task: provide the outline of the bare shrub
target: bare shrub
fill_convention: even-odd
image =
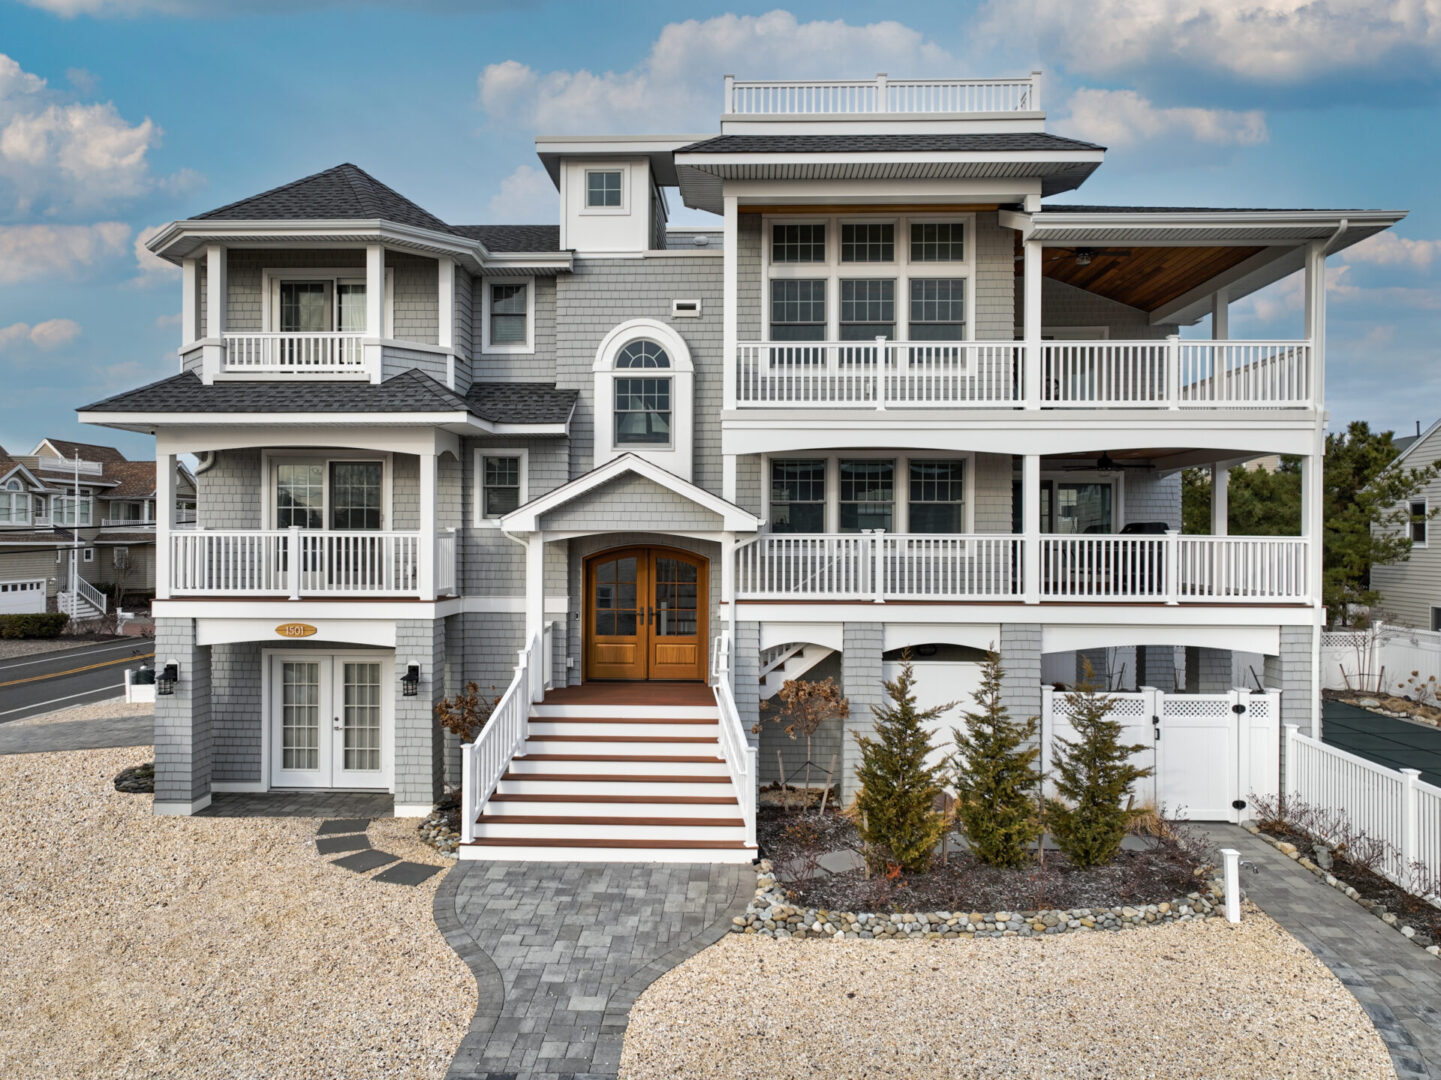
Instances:
[[[471,743],[481,731],[493,712],[499,699],[481,695],[478,685],[471,680],[456,697],[443,699],[434,707],[434,712],[442,728],[458,736],[462,743]],[[496,688],[492,686],[489,690],[493,696]]]

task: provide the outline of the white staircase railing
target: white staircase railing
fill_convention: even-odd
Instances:
[[[89,582],[77,576],[72,590],[61,591],[57,596],[57,605],[62,612],[74,618],[104,616],[108,609],[108,601],[106,595]],[[91,615],[83,609],[86,605],[96,613]]]
[[[475,825],[487,802],[517,751],[526,741],[532,704],[540,701],[551,684],[553,628],[548,623],[542,631],[533,635],[527,647],[519,651],[519,660],[512,679],[483,728],[473,742],[461,745],[462,784],[460,808],[462,844],[475,840]]]
[[[731,684],[732,637],[728,632],[714,638],[711,669],[713,689],[719,713],[719,739],[740,808],[745,829],[745,844],[750,847],[756,846],[757,750],[749,745],[733,694]]]

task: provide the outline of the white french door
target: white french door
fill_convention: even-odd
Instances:
[[[393,659],[372,653],[336,654],[297,651],[271,654],[270,697],[271,786],[390,790],[392,773]]]

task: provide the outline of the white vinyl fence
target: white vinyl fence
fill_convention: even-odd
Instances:
[[[1378,622],[1368,629],[1323,632],[1321,636],[1322,688],[1333,690],[1353,690],[1374,693],[1382,692],[1411,697],[1417,683],[1424,684],[1433,677],[1437,680],[1437,695],[1441,697],[1441,633],[1391,625]]]
[[[1320,838],[1334,843],[1344,839],[1343,828],[1384,844],[1387,850],[1376,870],[1406,889],[1428,881],[1434,886],[1441,872],[1441,788],[1422,782],[1416,769],[1393,770],[1301,734],[1295,725],[1285,726],[1285,796],[1321,810],[1320,820],[1311,826],[1331,833]]]

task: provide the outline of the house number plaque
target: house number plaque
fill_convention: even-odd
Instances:
[[[314,625],[294,622],[280,625],[275,628],[276,635],[286,638],[303,638],[315,635],[318,631]]]

